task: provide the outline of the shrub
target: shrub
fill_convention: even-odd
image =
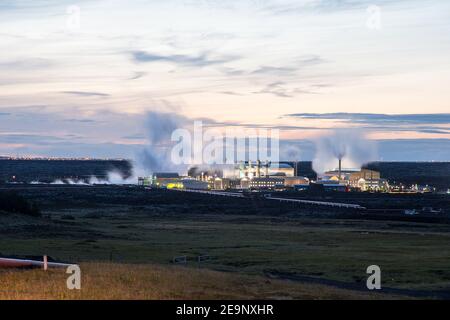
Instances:
[[[27,215],[36,217],[41,216],[40,210],[36,203],[32,203],[25,198],[18,194],[13,192],[0,192],[0,210],[13,213],[19,213]]]

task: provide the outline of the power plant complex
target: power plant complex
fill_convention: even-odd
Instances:
[[[382,179],[379,172],[367,169],[350,169],[342,168],[340,159],[337,168],[326,172],[313,179],[299,175],[298,162],[279,162],[275,163],[258,161],[247,161],[236,164],[232,170],[227,170],[226,175],[222,170],[214,169],[207,169],[203,170],[193,167],[184,175],[168,172],[156,172],[148,177],[140,177],[138,182],[140,186],[148,187],[174,189],[213,190],[237,190],[260,191],[268,190],[275,191],[293,190],[300,191],[308,190],[337,191],[367,191],[386,192],[391,190],[387,179]]]

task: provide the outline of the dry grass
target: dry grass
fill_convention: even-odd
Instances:
[[[66,287],[66,281],[67,275],[64,270],[53,270],[46,272],[39,270],[28,270],[0,271],[0,299],[18,299],[22,300],[31,299],[98,299],[102,300],[117,299],[262,299],[356,299],[393,298],[385,295],[355,292],[318,285],[300,284],[287,281],[271,280],[261,277],[240,275],[199,269],[153,265],[138,265],[95,263],[81,264],[82,276],[82,289],[70,291]]]

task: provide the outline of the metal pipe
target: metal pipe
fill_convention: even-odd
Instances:
[[[45,263],[46,262],[42,261],[23,259],[1,258],[0,259],[0,268],[18,268],[37,267],[44,268],[45,264]],[[66,268],[74,264],[57,263],[53,262],[47,262],[47,267],[50,268]]]

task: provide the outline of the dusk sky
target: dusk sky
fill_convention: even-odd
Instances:
[[[170,112],[189,119],[201,119],[219,126],[234,126],[280,128],[283,142],[298,146],[302,160],[313,158],[313,139],[335,128],[359,128],[378,144],[378,158],[384,160],[450,160],[450,1],[434,0],[302,0],[177,0],[155,1],[133,0],[71,0],[1,0],[0,8],[0,155],[39,156],[129,157],[147,143],[144,121],[149,111]]]

